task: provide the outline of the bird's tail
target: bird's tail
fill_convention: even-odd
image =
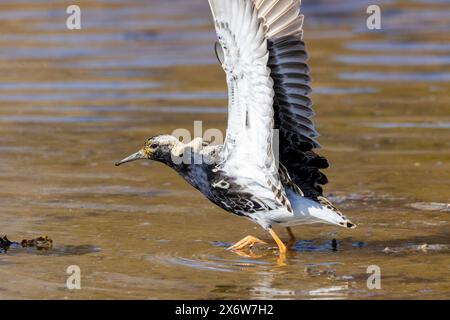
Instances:
[[[325,210],[326,214],[325,214],[319,218],[326,221],[331,224],[337,225],[346,228],[353,229],[357,227],[356,224],[353,223],[334,206],[329,200],[324,197],[319,197],[318,200]]]

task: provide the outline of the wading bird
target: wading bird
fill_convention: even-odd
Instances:
[[[234,214],[251,219],[269,232],[279,247],[280,257],[284,259],[287,249],[274,230],[273,226],[286,227],[291,239],[295,239],[291,230],[291,226],[321,222],[351,228],[356,227],[323,196],[322,185],[327,184],[327,178],[320,170],[329,167],[327,159],[316,154],[313,149],[320,147],[316,139],[318,134],[311,119],[314,115],[312,108],[309,69],[307,62],[307,53],[303,39],[303,16],[300,12],[300,0],[209,0],[214,20],[218,41],[215,46],[216,54],[225,72],[229,91],[228,124],[225,142],[219,146],[209,146],[199,138],[186,145],[174,137],[165,135],[150,138],[141,150],[121,161],[117,165],[141,159],[148,159],[161,162],[172,168],[216,205]],[[263,241],[250,235],[231,246],[232,250],[243,250]],[[274,145],[279,144],[279,159],[275,158]],[[200,156],[201,163],[188,161]],[[278,140],[274,138],[274,132],[278,132]]]

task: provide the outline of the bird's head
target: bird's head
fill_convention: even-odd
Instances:
[[[142,149],[135,153],[116,163],[116,166],[119,166],[125,163],[143,159],[152,160],[168,163],[172,156],[172,152],[180,143],[178,139],[172,136],[168,135],[161,135],[150,138],[146,141]]]

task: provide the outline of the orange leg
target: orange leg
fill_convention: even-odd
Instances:
[[[297,240],[291,228],[289,227],[286,228],[286,229],[290,238],[289,243],[288,241],[288,246],[292,246],[296,244]]]
[[[275,241],[279,248],[280,254],[279,258],[278,259],[278,263],[281,267],[282,266],[286,265],[286,258],[287,248],[286,246],[278,236],[273,229],[269,229],[269,232]]]

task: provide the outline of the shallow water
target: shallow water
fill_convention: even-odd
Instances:
[[[450,110],[449,19],[450,6],[447,1],[382,1],[384,29],[379,33],[365,30],[365,9],[371,1],[303,1],[306,18],[306,31],[314,79],[316,120],[323,148],[320,152],[333,163],[327,172],[331,182],[326,189],[328,196],[360,227],[350,231],[319,225],[294,228],[299,241],[291,247],[286,267],[277,266],[277,251],[273,244],[254,249],[259,258],[240,257],[225,248],[249,233],[270,242],[269,236],[256,225],[216,208],[167,168],[159,164],[142,162],[115,169],[114,162],[136,150],[147,137],[181,128],[192,130],[194,120],[204,120],[203,128],[224,128],[226,121],[226,99],[224,77],[212,50],[215,37],[207,4],[202,0],[146,1],[79,1],[83,14],[82,31],[65,30],[66,6],[59,1],[0,1],[0,69],[0,234],[17,241],[47,234],[54,240],[54,250],[46,251],[16,247],[0,255],[0,298],[54,298],[225,299],[311,299],[450,298],[449,212],[450,188]],[[82,290],[70,291],[65,287],[68,265],[81,266]],[[381,268],[381,290],[367,289],[367,267],[375,264]],[[289,238],[280,230],[283,240]]]

